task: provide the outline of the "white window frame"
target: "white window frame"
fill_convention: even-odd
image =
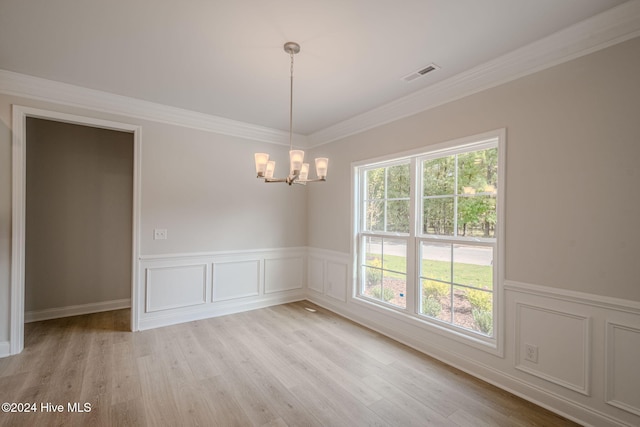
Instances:
[[[503,343],[504,325],[503,301],[505,226],[506,128],[441,143],[418,149],[352,163],[352,241],[353,283],[350,301],[356,304],[366,305],[369,309],[406,321],[417,324],[431,331],[500,356],[504,355]],[[495,230],[495,239],[474,238],[472,241],[468,238],[461,239],[455,236],[439,236],[422,234],[422,195],[418,192],[421,188],[422,171],[421,164],[422,160],[489,148],[495,146],[498,150],[498,174],[499,184],[497,190],[497,224]],[[420,253],[420,246],[422,241],[427,241],[468,245],[479,244],[493,247],[493,335],[490,337],[420,314],[420,272],[418,266],[418,257]],[[366,231],[362,210],[362,204],[365,194],[363,175],[366,170],[391,166],[408,160],[410,164],[411,188],[410,199],[410,223],[412,227],[408,233],[370,232]],[[361,294],[362,281],[360,275],[364,252],[360,250],[364,236],[373,236],[407,239],[407,272],[406,309],[373,299]]]

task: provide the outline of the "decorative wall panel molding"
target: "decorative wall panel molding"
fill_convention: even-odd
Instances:
[[[214,302],[259,295],[261,283],[260,278],[261,264],[261,260],[250,260],[246,261],[235,261],[213,262],[213,284],[212,301]]]
[[[206,303],[208,269],[206,264],[198,264],[194,265],[189,265],[146,268],[146,279],[144,283],[146,298],[145,313],[151,313],[157,311],[187,307]]]
[[[291,258],[275,258],[265,259],[265,293],[279,292],[303,288],[304,280],[304,266],[303,257],[293,257]]]
[[[339,252],[310,248],[308,258],[308,289],[324,296],[346,303],[350,287],[349,278],[349,273],[350,255]]]
[[[631,326],[608,321],[606,325],[606,356],[605,399],[607,403],[611,405],[636,415],[640,416],[640,325]]]
[[[308,268],[307,285],[308,289],[320,293],[324,293],[324,260],[321,258],[313,256],[308,256]]]
[[[326,266],[327,275],[326,286],[326,295],[346,303],[348,283],[347,284],[348,276],[348,264],[341,262],[327,261]]]
[[[515,352],[516,368],[520,370],[583,394],[589,395],[590,353],[590,323],[588,317],[556,311],[541,307],[516,302]],[[528,357],[527,347],[536,354]]]

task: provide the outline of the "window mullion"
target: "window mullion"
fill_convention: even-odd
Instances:
[[[388,167],[384,169],[384,200],[383,205],[384,203],[383,225],[383,230],[385,231],[389,231],[387,230],[388,224],[388,184],[389,186],[388,177]]]
[[[450,270],[450,296],[449,294],[450,300],[450,321],[453,325],[454,321],[454,314],[455,310],[454,301],[454,262],[455,264],[454,255],[454,246],[452,243],[450,246],[450,257],[451,261]]]
[[[416,253],[417,217],[417,196],[418,192],[417,177],[417,158],[412,158],[410,163],[409,204],[409,221],[410,227],[409,232],[409,236],[407,240],[407,248],[406,295],[406,309],[413,313],[417,313],[419,308],[416,302],[418,299],[417,295],[419,294],[418,285],[419,282],[417,270],[418,266],[418,258]]]
[[[453,196],[454,200],[453,215],[453,236],[458,236],[458,223],[457,225],[458,217],[458,171],[459,173],[458,164],[458,156],[456,153],[455,157],[454,168],[454,183]]]

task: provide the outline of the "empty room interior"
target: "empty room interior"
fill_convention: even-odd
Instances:
[[[640,226],[640,0],[281,1],[67,1],[0,0],[0,426],[37,425],[401,426],[640,426]]]

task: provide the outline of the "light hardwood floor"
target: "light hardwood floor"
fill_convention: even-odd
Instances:
[[[312,304],[307,301],[134,333],[128,332],[129,310],[122,310],[26,324],[25,352],[0,360],[0,402],[37,403],[38,413],[0,413],[0,426],[100,426],[137,425],[160,426],[369,426],[571,426],[575,424],[558,416]],[[91,405],[91,412],[69,413],[68,402]],[[63,404],[63,413],[42,412],[42,403]],[[306,312],[305,307],[317,308],[317,313]]]

